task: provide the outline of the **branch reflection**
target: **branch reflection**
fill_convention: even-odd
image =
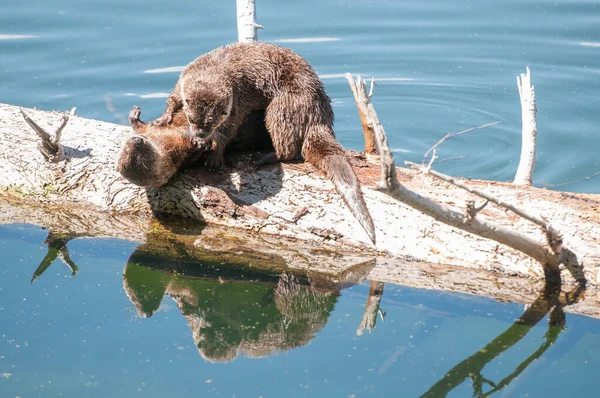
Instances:
[[[445,397],[452,390],[460,385],[469,377],[472,381],[474,397],[486,397],[491,395],[505,387],[548,349],[557,339],[559,335],[564,329],[566,321],[564,307],[574,303],[581,297],[585,289],[584,287],[578,287],[569,292],[561,292],[561,284],[547,284],[534,302],[517,320],[513,325],[483,348],[457,365],[448,372],[421,397]],[[498,356],[512,347],[527,335],[539,321],[543,319],[548,313],[548,329],[542,345],[524,361],[517,366],[513,372],[503,379],[496,383],[483,377],[482,372],[484,367]],[[484,383],[492,388],[484,392]]]

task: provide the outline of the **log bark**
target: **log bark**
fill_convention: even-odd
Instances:
[[[365,233],[356,223],[329,181],[308,163],[284,163],[256,168],[247,154],[228,157],[229,165],[222,171],[210,172],[202,168],[190,169],[176,175],[168,185],[157,189],[143,189],[130,184],[115,171],[114,164],[122,142],[132,134],[131,128],[72,116],[62,132],[62,144],[66,161],[49,163],[37,148],[39,139],[23,119],[18,108],[10,105],[0,105],[0,196],[4,205],[1,223],[24,222],[53,228],[58,232],[72,232],[87,236],[110,236],[143,242],[154,213],[166,213],[239,230],[253,232],[274,242],[285,238],[313,253],[320,251],[341,253],[337,260],[323,263],[308,261],[299,267],[340,270],[374,257],[409,260],[492,271],[529,278],[543,278],[542,267],[526,255],[497,243],[445,225],[371,188],[379,180],[379,166],[367,160],[360,154],[349,152],[350,159],[363,187],[363,192],[377,229],[378,243],[376,248],[371,245]],[[563,234],[564,244],[576,255],[590,285],[600,285],[600,197],[596,195],[573,194],[487,181],[467,181],[470,186],[484,188],[503,201],[519,204],[528,211],[542,215]],[[469,193],[414,171],[397,167],[397,177],[405,187],[445,205],[464,209],[475,199]],[[536,225],[487,205],[477,218],[493,220],[502,227],[515,229],[533,239],[544,240],[544,234]],[[24,111],[43,127],[60,125],[63,114],[32,110]],[[20,210],[25,207],[39,210],[40,214]],[[566,282],[571,277],[564,270]]]

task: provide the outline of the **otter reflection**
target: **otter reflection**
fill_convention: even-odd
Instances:
[[[237,273],[229,268],[226,281],[216,273],[204,276],[182,276],[129,261],[124,270],[124,289],[141,317],[151,317],[158,309],[164,296],[170,296],[176,303],[183,316],[187,319],[195,343],[201,356],[209,361],[218,362],[231,361],[240,355],[254,358],[267,356],[296,347],[308,344],[326,323],[339,295],[339,290],[316,288],[310,284],[308,280],[284,273],[278,277],[272,274],[249,275],[247,270]]]

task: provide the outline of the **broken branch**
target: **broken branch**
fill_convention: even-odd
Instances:
[[[373,79],[371,82],[370,94],[366,96],[366,84],[364,79],[359,75],[355,81],[350,73],[346,73],[346,77],[349,83],[355,99],[363,131],[365,143],[364,153],[369,154],[377,154],[375,143],[374,132],[373,127],[368,118],[368,109],[369,97],[373,94],[373,90],[375,85]]]
[[[428,150],[425,153],[423,157],[423,163],[425,162],[431,152],[436,150],[442,143],[448,139],[455,137],[474,130],[484,128],[501,123],[501,121],[497,121],[489,123],[479,126],[470,128],[454,133],[448,133],[443,137],[435,144]]]
[[[526,73],[517,76],[517,83],[522,110],[522,144],[520,161],[513,183],[519,185],[526,185],[531,186],[536,157],[536,145],[537,127],[536,114],[537,110],[535,93],[534,88],[531,84],[530,70],[527,66]]]
[[[57,163],[65,159],[64,149],[59,142],[63,131],[69,120],[70,115],[74,114],[75,108],[72,109],[70,114],[62,114],[60,124],[54,134],[54,138],[25,113],[22,108],[19,108],[20,112],[24,119],[42,140],[38,147],[45,159],[53,163]]]
[[[539,216],[530,213],[510,203],[505,202],[495,197],[490,194],[475,188],[469,186],[463,182],[431,169],[429,166],[425,167],[409,161],[405,161],[405,164],[414,169],[433,176],[483,198],[499,206],[509,210],[518,215],[542,227],[547,236],[549,244],[556,254],[560,254],[561,249],[562,237],[546,220]]]
[[[558,265],[559,257],[556,253],[530,238],[526,236],[479,219],[466,220],[464,215],[407,189],[397,181],[394,159],[383,128],[370,99],[367,105],[369,122],[373,125],[380,160],[381,178],[379,190],[383,191],[395,199],[402,202],[439,221],[463,230],[501,243],[526,254],[541,263],[546,270],[554,274],[558,272]],[[364,91],[364,96],[367,97],[365,85],[355,84],[355,87]]]

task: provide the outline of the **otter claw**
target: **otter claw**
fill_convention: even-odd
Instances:
[[[224,160],[222,155],[213,151],[208,154],[204,163],[206,168],[210,170],[215,170],[219,169],[223,166]]]

